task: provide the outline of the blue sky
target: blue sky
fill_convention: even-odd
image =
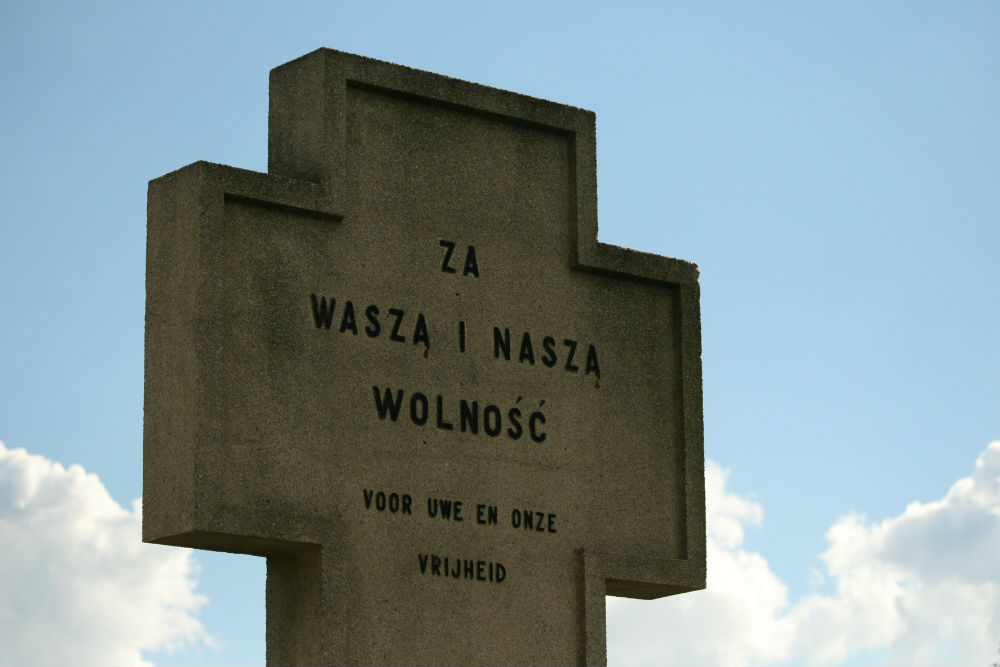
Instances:
[[[609,604],[609,658],[629,662],[994,662],[1000,640],[1000,578],[986,567],[1000,550],[1000,449],[987,447],[1000,438],[1000,85],[1000,6],[995,3],[743,3],[414,3],[288,3],[280,10],[261,3],[6,3],[0,4],[0,416],[5,547],[23,554],[0,567],[0,589],[24,591],[0,606],[0,647],[17,635],[26,652],[0,655],[6,662],[59,662],[44,638],[76,625],[68,590],[43,575],[62,563],[29,515],[41,480],[51,482],[53,506],[96,508],[131,531],[132,501],[141,496],[142,377],[146,182],[198,159],[266,172],[268,71],[323,45],[596,111],[600,240],[698,263],[701,271],[706,455],[716,489],[710,517],[719,585],[677,600]],[[96,646],[94,662],[128,661],[131,649],[158,663],[263,663],[263,560],[150,547],[133,555],[135,572],[168,562],[176,577],[147,596],[188,611],[163,618],[125,606],[106,620],[113,643],[116,619],[154,618],[162,631],[134,648]],[[80,577],[121,587],[128,574],[112,551]],[[855,591],[878,588],[866,576],[894,583],[883,594],[896,602],[885,610]],[[60,610],[43,631],[31,623],[36,613],[14,603]],[[683,643],[729,644],[742,652],[726,655]],[[869,635],[828,618],[866,618]],[[676,633],[685,614],[705,625]],[[969,610],[966,588],[986,607]],[[774,622],[749,628],[743,615]],[[928,608],[949,622],[928,625]]]

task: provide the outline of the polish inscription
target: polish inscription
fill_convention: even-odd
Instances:
[[[455,430],[472,435],[482,434],[491,437],[505,436],[511,440],[518,440],[525,437],[536,443],[543,443],[546,439],[545,425],[547,420],[542,410],[546,401],[541,400],[535,409],[528,411],[519,406],[522,400],[520,396],[515,399],[513,406],[505,411],[495,404],[482,402],[482,410],[480,401],[462,398],[447,404],[441,394],[434,395],[433,403],[426,393],[418,391],[408,393],[402,389],[381,388],[374,384],[373,390],[376,413],[380,420],[399,421],[402,412],[404,421],[408,418],[416,426],[433,426],[442,430]],[[429,419],[433,410],[434,420]],[[409,410],[401,410],[405,404]]]
[[[474,246],[470,245],[466,248],[465,255],[465,259],[462,271],[462,276],[468,276],[479,277],[479,271],[475,248]],[[442,271],[448,273],[457,273],[457,268],[451,264],[456,245],[454,242],[446,240],[440,240],[440,246],[445,249],[441,266]]]
[[[357,336],[362,333],[369,338],[387,340],[391,342],[424,346],[424,357],[428,356],[431,348],[431,336],[427,317],[422,313],[399,307],[381,308],[376,304],[354,306],[354,300],[343,300],[338,312],[338,297],[309,293],[312,318],[316,328]],[[493,326],[490,338],[492,342],[491,353],[494,359],[548,368],[593,377],[598,387],[601,373],[597,350],[593,343],[582,343],[574,339],[550,335],[533,335],[528,331],[514,333],[512,349],[512,335],[509,327]],[[463,354],[467,352],[467,328],[464,320],[458,320],[456,352]]]
[[[476,397],[447,397],[440,393],[371,384],[372,417],[380,421],[512,441],[523,440],[543,447],[548,439],[549,421],[544,412],[546,399],[528,400],[518,395],[505,406]],[[425,314],[399,304],[387,306],[352,298],[310,292],[308,306],[314,328],[351,337],[364,337],[397,344],[421,346],[424,359],[433,354],[469,354],[467,322],[458,318],[454,324],[437,326]],[[559,532],[560,517],[555,511],[521,507],[513,503],[508,507],[462,499],[433,497],[420,498],[416,494],[362,487],[360,511],[402,517],[409,521],[445,521],[459,529],[499,529],[551,536]],[[596,344],[556,335],[512,331],[508,326],[493,326],[491,331],[475,339],[489,343],[475,350],[485,358],[566,372],[592,378],[598,390],[601,371]],[[419,575],[501,584],[507,579],[511,567],[501,562],[456,554],[418,553],[414,562]],[[480,265],[475,247],[443,239],[438,242],[442,252],[440,271],[479,279]],[[455,345],[436,344],[446,330],[458,333]]]

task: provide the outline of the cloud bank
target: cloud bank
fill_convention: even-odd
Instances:
[[[875,523],[855,514],[839,519],[827,532],[828,549],[821,557],[836,593],[808,595],[789,606],[787,589],[761,555],[742,549],[744,526],[760,524],[761,506],[726,490],[727,471],[710,463],[706,472],[708,523],[708,590],[650,602],[608,598],[609,664],[752,664],[790,662],[809,664],[837,664],[851,659],[913,665],[989,665],[997,662],[1000,637],[1000,441],[991,443],[978,458],[972,475],[958,480],[940,501],[911,503],[899,516]]]
[[[920,665],[989,665],[997,662],[1000,633],[1000,442],[994,442],[979,456],[971,475],[957,481],[940,501],[910,504],[900,515],[876,523],[854,514],[840,519],[827,531],[828,548],[821,558],[834,593],[809,595],[789,604],[787,589],[762,555],[743,549],[744,529],[762,522],[761,506],[726,489],[728,471],[712,463],[707,470],[709,590],[651,602],[608,599],[609,664],[833,664],[854,661]],[[190,550],[141,544],[139,503],[125,510],[112,499],[96,475],[0,445],[0,664],[142,664],[144,652],[196,645],[210,640],[196,615],[205,598],[196,593],[196,567]]]
[[[63,664],[144,664],[142,653],[204,642],[209,639],[196,614],[205,599],[195,592],[195,565],[189,550],[140,543],[141,507],[138,500],[129,511],[113,500],[97,476],[74,464],[68,468],[19,448],[11,450],[0,444],[0,664],[40,665]]]

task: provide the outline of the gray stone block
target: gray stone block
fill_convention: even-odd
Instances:
[[[272,71],[268,175],[200,162],[154,180],[149,185],[146,330],[143,539],[150,542],[267,556],[267,658],[269,664],[599,664],[605,661],[604,594],[653,598],[705,587],[705,533],[698,272],[694,264],[597,243],[594,115],[588,111],[322,48]]]

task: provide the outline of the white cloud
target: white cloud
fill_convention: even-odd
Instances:
[[[821,556],[836,592],[830,595],[812,594],[788,606],[786,588],[770,569],[763,556],[742,549],[743,526],[760,522],[761,507],[725,490],[726,472],[711,463],[705,473],[708,516],[708,590],[653,602],[608,599],[609,663],[614,664],[741,664],[792,661],[813,664],[837,664],[867,651],[885,655],[891,665],[991,664],[996,661],[1000,627],[1000,444],[994,441],[978,458],[972,476],[957,481],[940,501],[910,504],[901,515],[874,524],[855,514],[839,520],[827,532],[829,549]]]
[[[830,665],[861,656],[884,655],[890,664],[990,664],[996,661],[1000,627],[1000,443],[994,441],[979,457],[971,476],[958,480],[940,501],[910,504],[900,515],[875,523],[855,514],[840,519],[827,532],[829,547],[821,558],[835,593],[810,595],[789,604],[787,589],[762,555],[743,549],[744,528],[761,524],[761,506],[726,489],[728,472],[710,462],[707,471],[709,589],[653,602],[608,599],[609,663],[614,664],[733,664],[795,662]],[[143,652],[208,641],[196,614],[205,599],[195,592],[195,563],[189,550],[141,544],[139,504],[124,510],[110,496],[96,475],[0,445],[0,664],[140,664]]]
[[[129,511],[113,500],[97,476],[74,464],[68,468],[22,449],[9,450],[0,442],[0,664],[143,664],[142,652],[205,642],[208,638],[195,613],[205,600],[195,592],[195,565],[189,550],[140,543],[141,506],[138,500]]]

